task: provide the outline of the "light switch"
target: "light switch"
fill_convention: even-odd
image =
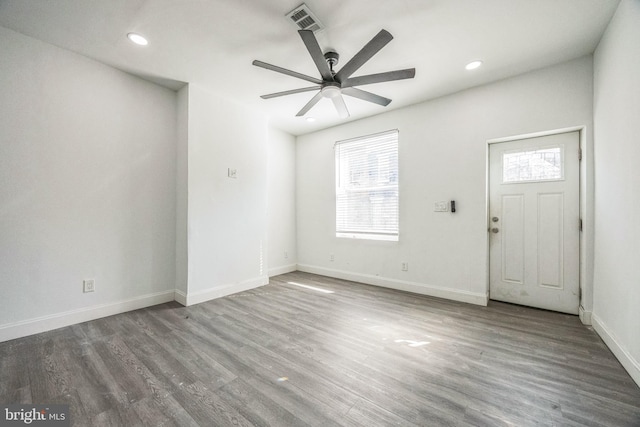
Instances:
[[[236,169],[228,168],[228,177],[236,179],[237,177],[237,171]]]
[[[448,212],[449,208],[449,203],[446,201],[439,201],[441,202],[436,202],[434,206],[434,212]]]

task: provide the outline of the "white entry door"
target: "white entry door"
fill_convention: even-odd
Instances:
[[[490,201],[489,231],[490,237],[490,299],[497,300],[578,315],[579,303],[579,132],[569,132],[490,145]]]

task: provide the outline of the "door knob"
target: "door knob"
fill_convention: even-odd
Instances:
[[[495,227],[491,229],[491,232],[496,233],[500,232],[498,231],[500,230],[496,227]]]

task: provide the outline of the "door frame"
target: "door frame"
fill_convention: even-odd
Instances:
[[[586,125],[569,127],[491,139],[486,141],[486,150],[485,154],[486,166],[486,216],[485,220],[486,234],[486,286],[487,302],[490,298],[490,241],[489,237],[490,219],[490,202],[489,198],[490,192],[490,168],[489,149],[492,144],[509,142],[546,136],[574,132],[579,132],[579,145],[581,152],[581,160],[579,166],[579,211],[582,222],[582,229],[579,235],[579,289],[580,293],[579,300],[579,317],[583,324],[591,326],[591,319],[593,300],[593,244],[594,230],[592,213],[594,200],[593,181],[593,138],[587,131]]]

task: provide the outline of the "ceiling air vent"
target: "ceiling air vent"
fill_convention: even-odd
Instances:
[[[315,15],[305,4],[301,4],[292,11],[286,14],[286,17],[290,19],[296,26],[300,30],[310,30],[315,32],[321,30],[325,28]]]

